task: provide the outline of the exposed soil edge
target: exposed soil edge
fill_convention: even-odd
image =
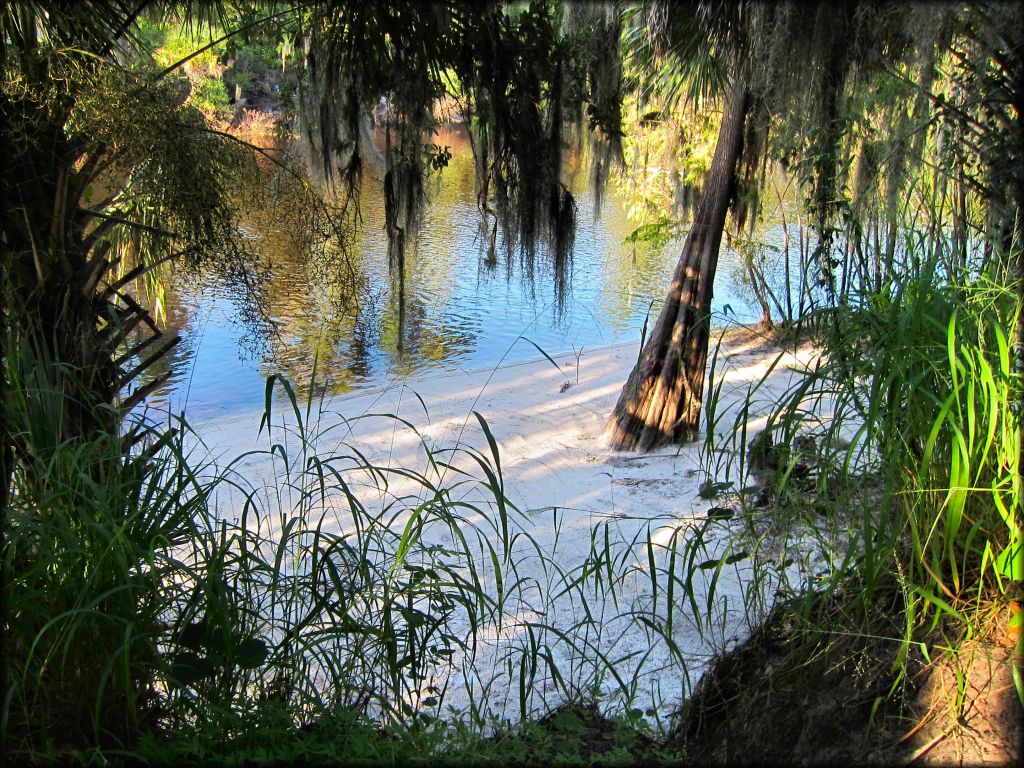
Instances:
[[[677,715],[670,738],[692,764],[881,765],[1013,764],[1021,759],[1024,715],[1012,682],[1015,649],[1001,637],[999,628],[962,645],[959,653],[924,659],[917,645],[910,646],[905,676],[899,677],[897,660],[905,624],[903,596],[895,584],[882,585],[867,612],[856,607],[861,596],[854,591],[819,597],[810,623],[800,617],[801,602],[780,603],[744,644],[718,658]],[[968,681],[964,716],[958,721],[954,713],[957,666]],[[807,626],[830,627],[827,634],[810,632]]]

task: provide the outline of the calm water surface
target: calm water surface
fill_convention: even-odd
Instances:
[[[175,283],[166,306],[170,325],[184,337],[170,362],[170,383],[151,400],[151,408],[185,411],[193,422],[263,407],[266,377],[280,371],[302,387],[308,383],[316,363],[316,378],[332,393],[377,387],[414,374],[485,367],[539,357],[538,347],[551,355],[639,339],[649,312],[653,325],[678,256],[681,240],[660,249],[623,243],[635,225],[627,219],[622,202],[610,192],[597,216],[585,169],[577,172],[571,184],[578,206],[578,227],[571,262],[560,281],[549,254],[540,248],[531,264],[516,251],[507,256],[499,238],[496,258],[488,259],[488,236],[482,233],[475,200],[472,157],[463,137],[450,133],[435,141],[452,146],[454,158],[439,180],[429,183],[429,201],[418,239],[407,254],[404,305],[389,269],[379,180],[368,172],[360,202],[363,224],[350,261],[356,289],[332,279],[333,271],[310,260],[306,241],[296,233],[303,226],[282,206],[257,212],[261,221],[249,233],[269,270],[269,279],[256,291],[263,306],[261,315],[240,280],[206,275]],[[735,282],[737,255],[723,246],[713,305],[716,324],[757,321],[759,314]],[[781,226],[767,226],[760,236],[781,241]]]

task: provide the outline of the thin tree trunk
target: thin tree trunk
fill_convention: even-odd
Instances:
[[[797,314],[802,318],[814,309],[814,303],[809,286],[809,278],[811,274],[809,235],[808,230],[803,221],[800,206],[796,208],[797,218],[797,226],[798,246],[800,265],[800,290]],[[803,301],[807,298],[807,304]]]
[[[737,163],[742,151],[744,127],[751,100],[747,88],[735,83],[727,92],[725,107],[712,165],[702,198],[676,267],[665,304],[640,358],[624,387],[606,428],[608,443],[613,449],[647,451],[664,443],[693,441],[698,435],[709,339],[710,309],[714,279],[726,217],[735,188]]]
[[[6,381],[7,377],[6,364],[8,351],[5,346],[7,338],[5,292],[0,287],[0,536],[6,532],[7,508],[13,469],[13,444],[7,410]],[[6,590],[6,580],[0,571],[0,585]]]
[[[785,211],[785,204],[781,193],[775,180],[773,178],[773,184],[778,200],[778,208],[780,215],[783,232],[783,253],[785,288],[785,307],[784,326],[790,326],[794,320],[793,313],[792,298],[790,252],[790,236]]]
[[[758,327],[769,332],[774,326],[771,318],[771,310],[767,296],[770,291],[767,285],[762,271],[755,266],[753,256],[745,260],[751,287],[756,301],[762,312]]]

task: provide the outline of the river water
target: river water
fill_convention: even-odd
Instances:
[[[246,232],[256,244],[269,277],[255,290],[238,278],[207,273],[174,279],[166,301],[168,325],[183,337],[168,363],[169,382],[149,400],[150,409],[186,412],[191,420],[205,420],[263,407],[266,376],[282,372],[302,390],[314,374],[329,394],[385,385],[400,378],[431,372],[493,367],[499,364],[599,347],[640,338],[648,316],[653,326],[682,244],[678,239],[661,248],[624,242],[636,225],[627,218],[623,201],[610,189],[598,211],[586,169],[567,174],[578,205],[578,226],[572,255],[564,275],[558,276],[550,253],[541,246],[532,261],[498,243],[496,253],[488,254],[489,238],[476,205],[472,154],[464,135],[451,130],[433,140],[452,149],[453,158],[439,178],[428,181],[428,203],[417,240],[409,245],[405,264],[404,301],[389,267],[379,177],[367,172],[360,198],[361,230],[352,245],[343,287],[309,257],[307,240],[296,234],[304,225],[281,206],[255,211]],[[713,302],[714,324],[754,323],[761,314],[735,277],[740,257],[723,243]],[[783,229],[776,221],[760,225],[758,238],[781,244]]]

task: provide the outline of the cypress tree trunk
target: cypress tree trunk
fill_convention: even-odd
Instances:
[[[742,152],[745,122],[752,98],[744,85],[734,83],[729,89],[710,173],[695,217],[676,267],[665,304],[636,366],[625,384],[605,431],[610,447],[619,450],[647,451],[665,443],[694,441],[698,435],[709,339],[710,306],[719,250],[728,211],[736,186],[738,161]]]

